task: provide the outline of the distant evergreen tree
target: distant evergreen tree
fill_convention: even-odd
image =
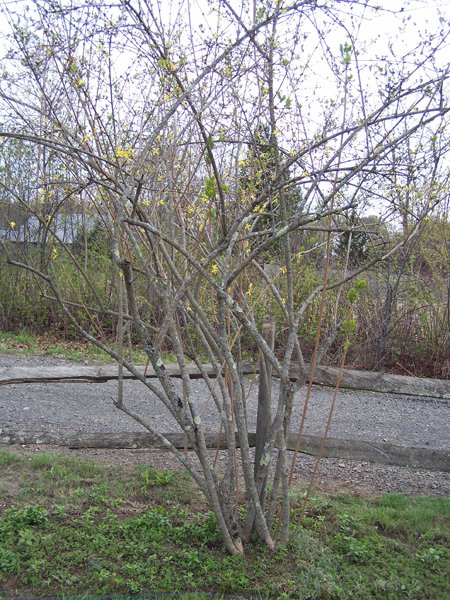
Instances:
[[[240,179],[240,186],[242,194],[252,201],[264,195],[266,198],[262,204],[257,207],[252,227],[252,232],[267,232],[267,237],[277,229],[277,225],[282,221],[280,202],[279,189],[290,180],[291,176],[288,169],[284,170],[280,179],[276,182],[276,171],[274,137],[268,124],[258,125],[249,146],[246,157],[241,168]],[[284,198],[287,209],[286,219],[292,216],[302,200],[300,187],[291,187],[283,190]],[[276,243],[269,253],[274,256],[281,254],[281,243]],[[258,237],[253,244],[253,247],[262,241],[266,237]]]
[[[362,221],[354,211],[345,219],[344,226],[348,227],[349,231],[343,232],[340,236],[336,245],[335,250],[336,254],[345,261],[348,252],[349,260],[349,266],[354,268],[365,262],[368,257],[370,237],[368,233],[364,231],[358,231],[361,227]]]

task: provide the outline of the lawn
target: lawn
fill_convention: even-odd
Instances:
[[[213,516],[187,477],[181,472],[160,471],[145,467],[108,467],[57,454],[14,452],[0,448],[0,598],[40,596],[61,598],[118,595],[122,598],[159,593],[178,598],[244,597],[289,599],[336,598],[446,598],[450,596],[448,581],[450,501],[444,499],[412,498],[400,495],[388,495],[371,499],[343,496],[309,498],[303,518],[299,521],[303,497],[300,489],[292,497],[293,523],[290,542],[275,553],[255,542],[247,546],[245,557],[231,557],[223,548]]]

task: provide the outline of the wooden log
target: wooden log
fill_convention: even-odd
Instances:
[[[324,457],[375,463],[380,464],[413,468],[450,472],[450,452],[446,450],[420,447],[407,447],[385,442],[332,438],[328,438],[323,455]],[[318,436],[311,436],[303,435],[300,446],[300,452],[316,456],[318,454],[322,438]],[[296,435],[290,435],[287,441],[288,450],[295,450]]]
[[[343,389],[348,389],[417,396],[450,400],[450,380],[445,380],[426,378],[420,378],[377,372],[359,370],[345,369],[340,386]],[[320,365],[316,368],[313,380],[315,384],[332,387],[336,385],[339,369],[334,367]],[[290,375],[292,379],[297,379],[299,371],[297,365],[292,365]],[[303,374],[307,379],[309,371],[309,365],[305,363],[305,370]]]
[[[360,461],[422,469],[450,472],[450,452],[445,450],[415,447],[406,447],[384,442],[329,438],[324,453],[324,457]],[[0,431],[0,446],[19,445],[57,445],[72,448],[96,448],[121,449],[162,448],[160,442],[147,432],[95,433],[72,431],[48,432],[25,430],[15,430],[3,427]],[[315,456],[318,452],[321,441],[321,436],[303,435],[301,441],[299,452]],[[214,449],[226,449],[226,440],[224,434],[209,433],[205,435],[207,447]],[[165,437],[178,448],[183,449],[186,443],[183,433],[164,433]],[[286,445],[290,451],[295,449],[296,435],[289,435]],[[256,433],[249,433],[250,446],[254,447],[256,443]],[[236,435],[236,443],[239,448],[239,440]]]
[[[444,380],[403,376],[385,373],[345,369],[341,384],[341,389],[350,389],[417,396],[450,400],[450,380]],[[0,385],[28,383],[67,383],[80,382],[99,383],[118,378],[118,365],[94,366],[74,365],[69,365],[45,367],[26,367],[0,368]],[[319,365],[316,369],[314,380],[314,384],[332,387],[335,386],[339,368]],[[245,363],[241,372],[247,375],[258,373],[258,367],[252,363]],[[200,372],[195,365],[186,365],[189,375],[192,379],[201,378]],[[180,371],[178,365],[167,365],[166,369],[171,377],[180,377]],[[293,365],[290,372],[291,379],[298,379],[298,367]],[[210,365],[205,365],[208,376],[215,377],[216,373]],[[124,369],[124,379],[135,379],[133,374]],[[147,378],[156,378],[153,370],[150,366],[147,370]],[[145,369],[142,365],[135,367],[143,376]],[[309,365],[305,363],[305,376],[309,369]]]
[[[110,380],[118,379],[118,365],[89,366],[74,364],[73,365],[29,367],[0,368],[0,385],[5,385],[27,383],[72,383],[76,382],[87,383],[101,383]],[[203,377],[196,365],[185,365],[190,378],[194,379]],[[146,378],[157,378],[151,365],[146,370],[144,366],[136,366],[136,370],[143,376],[146,371]],[[181,378],[181,374],[178,365],[166,365],[165,369],[171,377]],[[252,363],[243,364],[243,374],[252,374],[256,371]],[[217,373],[211,365],[203,365],[209,377],[216,377]],[[123,379],[136,379],[133,374],[124,368]]]

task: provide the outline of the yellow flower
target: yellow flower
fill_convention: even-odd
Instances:
[[[53,246],[51,252],[51,259],[54,260],[57,258],[58,258],[58,252],[56,248],[56,247]]]
[[[264,213],[265,211],[265,204],[261,205],[254,206],[253,213]]]
[[[118,146],[116,149],[115,153],[117,158],[123,158],[125,163],[132,159],[133,157],[133,149],[128,147],[129,148],[123,148],[122,146]]]
[[[212,264],[210,268],[212,274],[214,275],[218,274],[219,270],[218,266],[216,262],[212,263]]]
[[[16,227],[16,223],[13,221],[11,221],[10,224],[11,229],[14,229]]]

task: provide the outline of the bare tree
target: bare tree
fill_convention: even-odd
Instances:
[[[86,339],[107,351],[120,365],[135,374],[177,422],[195,456],[179,451],[154,427],[151,416],[133,412],[120,389],[116,405],[155,436],[185,466],[207,498],[229,551],[240,554],[253,531],[271,548],[287,540],[289,528],[289,466],[286,445],[295,391],[305,384],[306,375],[292,382],[289,370],[294,359],[304,368],[303,345],[298,333],[308,307],[317,302],[323,309],[331,290],[341,290],[358,275],[388,257],[416,235],[421,220],[441,200],[439,195],[418,207],[408,232],[396,247],[358,268],[341,272],[332,268],[332,241],[343,230],[338,217],[374,199],[389,208],[392,200],[380,190],[389,189],[392,156],[421,135],[423,152],[428,153],[430,178],[437,178],[444,149],[437,155],[434,135],[445,138],[448,115],[448,72],[440,64],[444,32],[391,59],[375,58],[356,35],[367,20],[380,14],[365,2],[345,1],[329,6],[307,1],[238,3],[219,0],[204,6],[204,17],[188,2],[172,3],[169,12],[158,2],[128,0],[114,4],[35,1],[27,15],[16,16],[4,8],[11,30],[11,50],[3,61],[4,76],[0,88],[3,139],[19,139],[55,158],[61,193],[83,195],[108,238],[117,299],[114,309],[102,303],[84,266],[51,226],[47,229],[85,283],[78,302],[86,308],[82,320],[67,300],[55,276],[58,253],[48,265],[38,266],[9,257],[11,265],[30,270],[45,283],[74,328]],[[261,404],[266,411],[255,467],[248,439],[246,383],[243,373],[243,343],[261,356]],[[205,442],[205,429],[186,366],[187,359],[196,363],[217,413],[217,423],[227,440],[226,467],[219,472]],[[159,386],[144,378],[130,359],[125,358],[121,341],[125,323],[129,321],[158,378]],[[313,250],[321,253],[322,282],[306,294],[298,293],[296,262]],[[251,166],[254,185],[242,184],[242,168],[249,156],[245,149],[258,129],[265,128],[270,161],[258,160]],[[119,345],[106,344],[96,332],[95,314],[111,309],[118,321]],[[274,341],[255,306],[251,288],[257,284],[262,296],[258,304],[269,318],[278,314]],[[174,352],[182,377],[179,387],[164,368],[163,351]],[[278,395],[268,406],[271,372],[280,380]],[[320,360],[322,310],[312,365]],[[298,237],[313,232],[314,248],[301,247]],[[289,206],[293,188],[300,191],[297,206]],[[216,377],[210,378],[202,362],[211,363]],[[48,185],[46,169],[38,172],[43,186]],[[239,508],[243,502],[248,510],[243,521]],[[275,246],[280,249],[272,260],[268,251]],[[241,476],[244,483],[244,499],[239,492]],[[374,72],[382,74],[374,87]]]

